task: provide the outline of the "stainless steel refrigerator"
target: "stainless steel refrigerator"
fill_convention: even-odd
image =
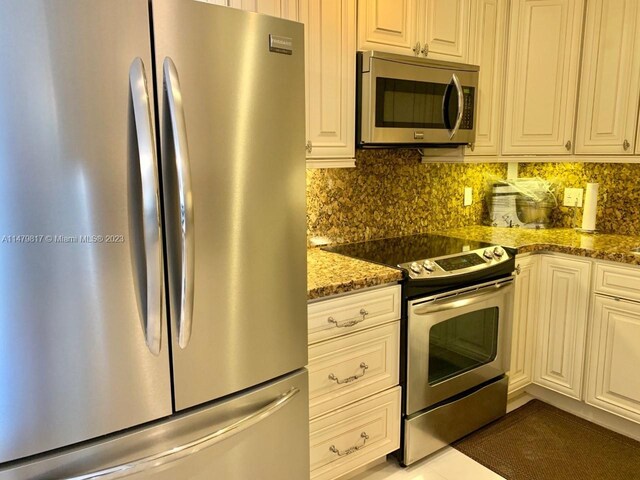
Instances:
[[[308,479],[308,394],[306,365],[306,251],[304,153],[304,69],[302,24],[188,0],[3,0],[0,18],[0,479],[120,478],[145,479]]]

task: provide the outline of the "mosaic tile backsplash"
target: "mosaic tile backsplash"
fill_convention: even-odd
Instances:
[[[307,169],[307,228],[308,240],[318,236],[326,237],[333,243],[345,243],[421,233],[481,223],[488,215],[486,204],[483,200],[488,179],[492,175],[505,178],[507,170],[506,164],[464,164],[436,163],[422,164],[420,154],[414,149],[356,150],[356,168],[346,169]],[[463,207],[464,186],[473,187],[473,206]]]
[[[429,232],[465,226],[486,224],[488,220],[488,208],[485,199],[491,178],[506,178],[507,164],[420,163],[420,154],[414,149],[356,150],[356,169],[307,169],[307,232],[309,241],[315,237],[327,237],[331,243],[344,243]],[[519,177],[540,177],[554,182],[554,191],[561,206],[565,187],[586,188],[587,181],[600,183],[597,217],[597,229],[604,233],[640,235],[640,164],[576,163],[522,163],[519,167]],[[559,207],[552,213],[552,226],[559,227],[581,226],[582,208]],[[463,207],[463,194],[465,185],[473,188],[473,206]]]
[[[580,227],[582,220],[582,208],[562,207],[564,188],[569,187],[585,188],[588,182],[599,183],[598,203],[596,221],[596,228],[603,233],[613,233],[629,235],[640,235],[640,164],[582,163],[520,163],[519,168],[519,177],[539,177],[554,182],[554,191],[560,206],[553,211],[551,221],[553,226],[560,227]]]

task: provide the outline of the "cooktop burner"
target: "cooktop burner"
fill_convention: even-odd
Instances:
[[[388,266],[402,269],[406,279],[414,282],[446,284],[450,285],[472,279],[480,279],[498,274],[508,274],[513,271],[514,251],[488,243],[429,234],[416,235],[325,247],[324,250]]]

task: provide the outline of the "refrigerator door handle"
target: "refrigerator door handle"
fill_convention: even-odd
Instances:
[[[130,66],[129,77],[138,149],[141,185],[142,217],[144,244],[146,288],[141,287],[141,292],[143,296],[141,311],[143,328],[147,346],[154,355],[158,355],[161,347],[162,305],[162,262],[159,190],[156,153],[145,70],[142,58],[135,58]]]
[[[221,442],[251,427],[272,415],[289,403],[300,391],[298,388],[292,387],[289,391],[279,396],[272,402],[256,411],[229,425],[198,439],[183,445],[121,465],[107,468],[103,470],[68,478],[65,480],[112,480],[122,478],[130,475],[159,467],[181,459]]]
[[[164,80],[171,123],[177,176],[180,215],[181,243],[181,251],[179,256],[181,277],[176,284],[180,286],[179,307],[179,318],[177,319],[178,341],[180,348],[186,348],[190,340],[192,325],[194,286],[194,255],[195,247],[193,202],[191,184],[190,164],[182,95],[177,70],[171,58],[165,57],[163,64]]]

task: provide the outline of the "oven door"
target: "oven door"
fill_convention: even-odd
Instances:
[[[478,72],[452,69],[447,67],[404,63],[373,57],[370,70],[363,78],[362,119],[360,145],[413,144],[467,144],[475,141],[474,119],[475,101]]]
[[[505,373],[509,359],[509,350],[506,335],[510,330],[514,290],[513,277],[409,302],[408,309],[408,334],[407,397],[406,414],[410,415],[470,389]]]

